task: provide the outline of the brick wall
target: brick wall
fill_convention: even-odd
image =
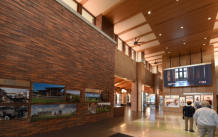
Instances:
[[[110,91],[110,101],[113,106],[113,90],[114,68],[114,50],[115,44],[98,32],[72,13],[59,4],[54,0],[18,0],[14,1],[8,0],[1,0],[0,3],[0,72],[0,78],[26,80],[40,82],[65,85],[67,89],[77,89],[81,90],[83,99],[81,99],[81,103],[78,104],[78,114],[70,118],[35,122],[31,123],[27,120],[21,121],[0,121],[0,136],[23,136],[41,132],[46,132],[50,130],[55,130],[63,128],[82,124],[108,118],[113,116],[113,108],[111,112],[92,115],[87,114],[88,108],[88,104],[84,102],[84,88],[106,89]]]

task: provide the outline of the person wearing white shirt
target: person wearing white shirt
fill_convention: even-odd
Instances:
[[[194,115],[193,117],[196,124],[197,125],[200,136],[201,137],[205,137],[206,133],[208,133],[208,137],[215,137],[216,126],[218,125],[218,117],[216,111],[208,107],[210,106],[210,105],[208,101],[203,101],[202,100],[201,105],[202,108],[197,109],[197,110]]]

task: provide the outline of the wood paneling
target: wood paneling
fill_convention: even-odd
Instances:
[[[84,102],[84,88],[106,89],[110,91],[110,101],[113,107],[114,61],[114,49],[115,45],[105,37],[65,8],[60,5],[54,0],[20,0],[16,1],[0,0],[0,7],[0,72],[1,78],[25,80],[64,85],[69,89],[77,89],[81,90],[82,102],[78,106],[78,114],[70,118],[35,122],[31,123],[27,120],[21,121],[0,121],[1,136],[23,136],[41,132],[45,132],[73,126],[108,118],[113,116],[113,108],[111,112],[92,115],[87,115],[88,108],[88,104]]]
[[[153,47],[145,49],[145,52],[149,54],[163,50],[170,52],[168,56],[175,56],[187,54],[190,52],[195,53],[199,52],[200,48],[206,49],[209,44],[210,37],[215,37],[218,33],[213,31],[213,27],[218,10],[218,4],[217,0],[205,0],[207,1],[191,0],[187,1],[181,0],[177,2],[174,0],[163,0],[165,1],[158,0],[154,0],[150,1],[146,0],[127,0],[122,3],[117,5],[112,9],[104,13],[105,16],[115,23],[121,22],[137,14],[142,12],[146,19],[147,23],[149,23],[153,31],[154,31],[160,42],[160,45]],[[149,10],[152,12],[149,16],[147,13]],[[211,20],[208,20],[208,16],[212,18]],[[158,36],[160,32],[163,36]],[[185,28],[180,29],[181,25]],[[183,45],[184,41],[188,44]],[[208,39],[203,39],[204,37],[208,37]],[[206,44],[205,46],[201,44]],[[131,41],[132,40],[126,40]]]

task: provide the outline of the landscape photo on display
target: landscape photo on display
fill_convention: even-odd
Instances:
[[[47,104],[45,105],[32,105],[31,112],[31,121],[46,120],[52,119],[56,118],[69,117],[75,114],[76,114],[77,109],[77,105],[75,104]]]
[[[60,102],[60,103],[65,101],[64,96],[65,86],[63,85],[48,84],[44,83],[40,83],[34,82],[33,84],[33,88],[32,103],[53,103]]]
[[[16,88],[12,88],[0,87],[0,103],[28,103],[29,101],[29,91],[28,89]]]

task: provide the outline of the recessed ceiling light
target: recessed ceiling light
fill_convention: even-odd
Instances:
[[[176,2],[179,2],[179,0],[176,0]]]
[[[151,13],[150,9],[147,13],[149,16]]]
[[[208,20],[211,20],[213,18],[209,17],[208,16]]]
[[[208,37],[204,37],[205,41],[207,38]]]
[[[183,42],[183,45],[186,45],[186,42]]]
[[[180,29],[183,29],[185,27],[181,26]]]
[[[157,34],[161,37],[162,35],[162,33]]]
[[[205,46],[207,44],[204,43],[201,45]]]

